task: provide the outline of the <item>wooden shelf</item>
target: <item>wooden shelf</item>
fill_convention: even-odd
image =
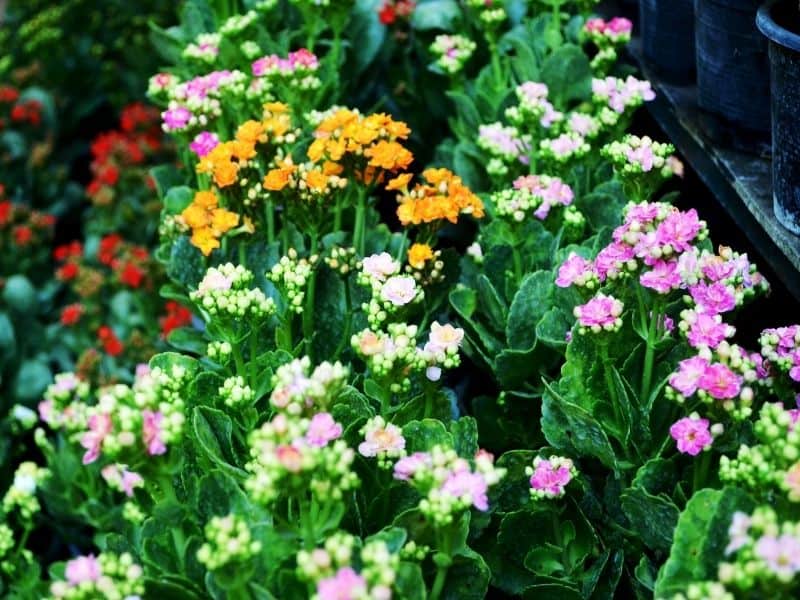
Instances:
[[[655,101],[647,103],[648,110],[687,162],[713,194],[720,207],[726,211],[750,242],[769,265],[795,299],[800,300],[800,238],[781,226],[774,215],[771,176],[771,160],[766,157],[756,156],[716,146],[703,134],[702,115],[697,105],[697,91],[694,85],[674,85],[662,81],[642,60],[641,45],[638,39],[634,39],[629,46],[629,53],[646,78],[650,80],[657,94]]]

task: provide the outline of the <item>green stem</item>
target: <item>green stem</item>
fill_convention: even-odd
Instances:
[[[608,348],[607,343],[601,343],[600,347],[601,359],[605,382],[608,390],[615,422],[614,427],[617,433],[623,431],[623,422],[619,398],[617,393],[617,389],[612,377],[611,370],[612,366],[608,352]]]
[[[707,479],[708,473],[711,463],[712,455],[710,451],[704,451],[699,458],[694,461],[693,490],[695,492],[699,490]]]
[[[437,560],[437,557],[434,557],[437,568],[435,579],[429,596],[429,600],[438,600],[442,593],[446,580],[450,565],[452,561],[450,546],[450,539],[446,531],[436,530],[436,536],[438,540],[439,551],[436,553],[447,558],[444,560]]]
[[[236,370],[236,375],[244,377],[247,375],[246,370],[245,363],[240,345],[236,342],[231,344]]]
[[[316,268],[313,268],[310,273],[305,298],[305,305],[302,316],[303,328],[303,333],[306,346],[306,352],[313,364],[313,346],[314,322],[315,295],[316,281]],[[318,242],[318,236],[316,231],[311,231],[311,238],[310,256],[314,256],[317,252]]]
[[[267,240],[269,244],[273,243],[275,239],[275,209],[274,204],[272,200],[267,200],[265,208],[266,217],[267,233]]]
[[[257,328],[250,331],[249,338],[250,354],[249,358],[250,366],[250,386],[254,391],[257,387],[257,366],[258,340],[257,336],[258,332]]]
[[[649,397],[652,381],[655,353],[655,348],[657,332],[657,326],[660,315],[660,302],[656,302],[649,320],[649,325],[647,331],[646,349],[640,394],[640,402],[644,404],[649,404]]]
[[[337,232],[341,230],[342,210],[341,202],[338,196],[335,203],[334,212],[334,222],[333,231]]]
[[[364,231],[366,215],[366,199],[363,193],[360,193],[357,200],[355,216],[355,221],[353,237],[353,243],[360,258],[364,256]]]

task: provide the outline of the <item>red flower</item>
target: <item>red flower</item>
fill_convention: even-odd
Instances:
[[[396,16],[394,6],[388,2],[384,4],[379,12],[379,20],[382,24],[386,25],[390,25],[395,22]]]
[[[4,202],[0,202],[0,226],[4,226],[8,224],[12,217],[13,210],[13,206],[11,202],[6,201]]]
[[[191,311],[174,301],[168,301],[165,306],[166,312],[165,316],[161,317],[159,321],[162,333],[162,337],[166,338],[172,330],[187,325],[191,323],[192,315]]]
[[[110,186],[114,186],[117,182],[119,178],[119,171],[114,165],[108,165],[98,174],[98,178],[101,182]]]
[[[71,304],[64,307],[61,313],[60,320],[63,325],[68,326],[76,324],[79,320],[83,313],[83,306],[78,303]]]
[[[97,333],[99,341],[103,344],[104,350],[109,356],[117,356],[123,352],[124,347],[120,340],[116,336],[111,328],[107,326],[101,326]]]
[[[24,106],[20,104],[15,104],[10,113],[11,120],[17,122],[26,120],[27,112]]]
[[[80,257],[83,251],[81,243],[77,241],[74,241],[69,244],[59,246],[54,250],[53,255],[55,259],[60,262],[64,261],[71,257]]]
[[[119,246],[122,241],[122,237],[117,234],[109,234],[101,239],[98,251],[98,258],[102,264],[109,265],[113,262]]]
[[[28,244],[31,240],[33,235],[32,231],[29,226],[24,225],[20,225],[14,228],[13,232],[15,243],[20,246],[24,246]]]
[[[59,280],[64,281],[70,281],[76,278],[79,272],[79,268],[77,264],[73,262],[69,262],[60,267],[56,272],[56,276]]]
[[[16,102],[19,97],[19,93],[17,89],[11,86],[6,85],[2,85],[0,88],[0,102],[7,103],[11,103]]]
[[[138,288],[141,284],[145,276],[145,272],[132,262],[127,262],[119,276],[120,282],[133,288]]]

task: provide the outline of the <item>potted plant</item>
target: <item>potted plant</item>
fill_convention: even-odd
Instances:
[[[707,134],[717,143],[754,153],[769,152],[769,86],[766,42],[755,27],[755,18],[760,0],[695,0],[698,97],[698,105],[704,112],[703,124]]]
[[[690,83],[695,77],[695,60],[694,0],[640,0],[640,18],[643,55],[647,63],[665,80],[676,83]]]
[[[783,225],[794,233],[800,234],[800,106],[797,99],[800,94],[800,7],[797,0],[772,0],[758,10],[757,26],[769,41],[769,50],[771,85],[774,208],[776,216]]]

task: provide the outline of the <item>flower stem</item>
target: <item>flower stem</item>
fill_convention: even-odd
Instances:
[[[646,348],[640,395],[640,404],[649,405],[649,396],[651,388],[655,354],[655,349],[657,330],[657,326],[660,315],[660,302],[657,301],[650,316],[647,332]]]
[[[364,232],[366,213],[366,199],[363,194],[359,194],[357,201],[356,208],[354,229],[353,238],[353,243],[359,256],[363,258],[364,252]]]
[[[274,216],[275,209],[274,204],[272,200],[267,200],[265,210],[266,216],[267,234],[267,238],[268,244],[272,244],[275,239],[275,214]]]
[[[305,299],[305,305],[302,317],[303,327],[303,331],[306,347],[306,353],[313,363],[313,338],[315,298],[316,278],[316,268],[313,268],[310,274]],[[317,231],[311,231],[311,237],[310,258],[317,253],[318,241]]]

